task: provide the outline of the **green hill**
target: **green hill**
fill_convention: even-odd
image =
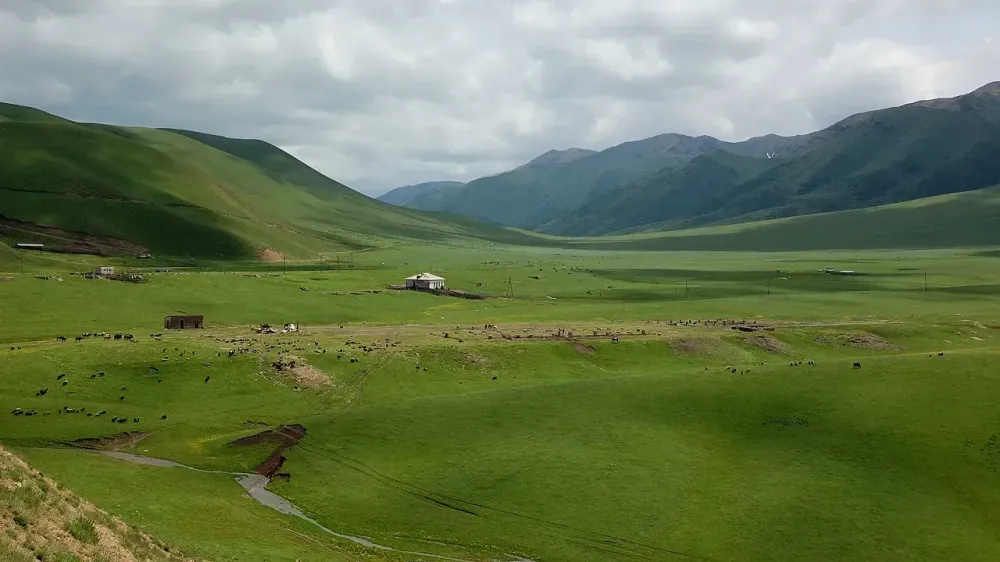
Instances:
[[[968,248],[1000,245],[1000,185],[986,189],[950,194],[876,207],[738,224],[665,232],[649,232],[630,235],[575,239],[572,247],[605,250],[753,251],[769,252],[776,251]]]
[[[286,255],[315,257],[317,253],[374,246],[389,238],[428,240],[458,240],[476,237],[518,242],[528,235],[457,218],[411,211],[372,200],[320,174],[276,147],[259,140],[231,139],[202,133],[75,123],[29,108],[4,104],[0,113],[0,193],[0,236],[10,241],[43,239],[78,241],[88,237],[107,247],[140,247],[159,255],[213,258],[249,257],[266,248]]]

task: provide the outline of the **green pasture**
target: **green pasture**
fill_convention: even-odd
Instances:
[[[290,480],[269,485],[325,527],[396,548],[463,559],[780,561],[789,560],[994,560],[999,554],[1000,387],[993,366],[1000,355],[1000,305],[996,293],[1000,262],[989,249],[767,253],[611,252],[474,245],[406,245],[353,253],[338,254],[281,264],[200,261],[170,265],[172,273],[152,273],[145,285],[89,280],[68,273],[102,263],[92,258],[32,255],[22,276],[16,254],[7,253],[0,293],[0,438],[46,474],[187,554],[228,560],[422,559],[353,545],[251,501],[229,476],[135,465],[70,448],[71,442],[143,431],[146,437],[122,449],[207,470],[250,471],[270,453],[270,446],[234,447],[227,443],[280,423],[306,426],[307,437],[285,453]],[[431,269],[451,285],[497,298],[472,300],[384,290],[407,275]],[[271,361],[291,353],[329,377],[329,383],[311,387],[271,368]],[[674,325],[673,321],[717,318],[779,323],[775,332],[745,333],[723,327]],[[161,342],[151,338],[171,312],[206,314],[206,330],[165,333]],[[249,328],[260,323],[301,322],[302,333],[260,336]],[[96,331],[134,333],[138,343],[73,336]],[[822,267],[855,270],[856,277],[821,274]],[[569,340],[550,337],[560,328],[574,331]],[[10,415],[13,408],[40,412],[32,417]],[[602,335],[608,331],[623,334],[619,344]]]

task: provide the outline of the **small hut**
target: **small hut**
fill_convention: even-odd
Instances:
[[[164,322],[164,329],[200,329],[204,327],[204,315],[173,315],[165,317]]]
[[[430,273],[421,273],[416,275],[406,278],[405,283],[407,289],[428,290],[438,290],[445,289],[445,279]]]

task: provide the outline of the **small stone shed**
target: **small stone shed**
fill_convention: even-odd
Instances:
[[[406,278],[405,283],[407,289],[430,290],[436,290],[445,289],[445,279],[430,273],[421,273],[416,275]]]
[[[204,315],[171,315],[164,318],[164,329],[200,329],[204,327]]]

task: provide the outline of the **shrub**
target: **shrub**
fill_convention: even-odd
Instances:
[[[98,540],[98,535],[95,527],[93,523],[90,519],[83,517],[79,517],[68,526],[67,531],[78,541],[90,544],[96,544]]]

